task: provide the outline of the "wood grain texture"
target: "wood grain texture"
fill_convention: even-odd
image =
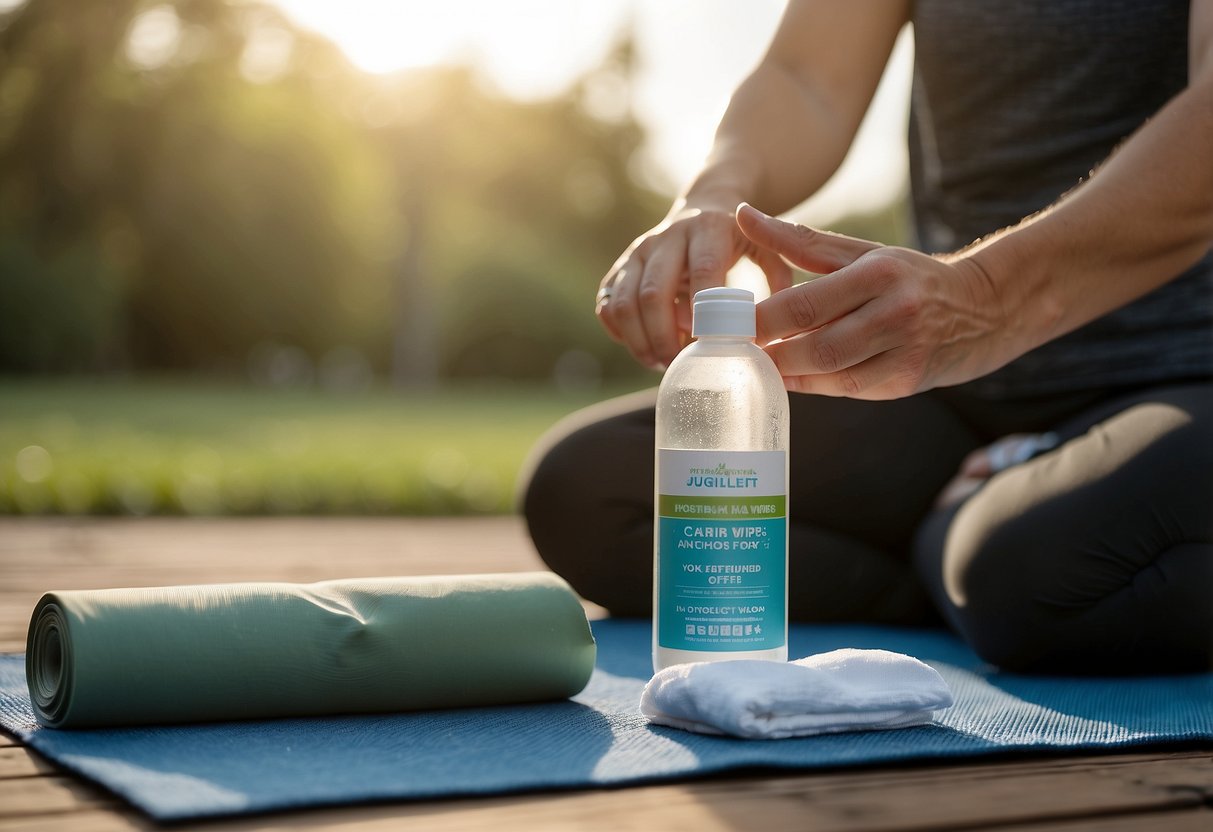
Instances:
[[[101,806],[117,806],[116,799],[93,786],[68,778],[52,774],[37,777],[0,778],[0,817],[6,818],[71,813],[86,808]],[[66,821],[59,821],[66,826]]]
[[[0,747],[0,780],[27,777],[32,777],[53,774],[55,770],[52,765],[30,750],[14,744],[10,746]]]
[[[1167,832],[1209,832],[1213,827],[1213,807],[1188,811],[1148,812],[1112,816],[1105,815],[1055,823],[1049,822],[1039,824],[987,827],[987,832],[1151,832],[1158,829]]]
[[[7,817],[0,813],[0,832],[132,832],[136,830],[152,830],[161,828],[144,819],[117,811],[82,809],[69,815],[59,814],[51,814],[35,816]]]
[[[838,830],[1012,829],[1030,832],[1062,832],[1213,829],[1213,749],[1166,752],[1020,757],[837,771],[737,775],[659,786],[324,809],[173,827],[203,830],[413,830],[511,832],[515,830],[735,830]],[[355,576],[514,571],[543,568],[516,517],[467,520],[421,519],[124,520],[76,521],[0,520],[0,650],[22,650],[29,611],[45,589],[261,580],[309,581]],[[126,832],[156,827],[100,789],[75,780],[0,733],[0,831]]]
[[[365,832],[388,830],[645,830],[807,829],[836,831],[980,828],[992,822],[1021,828],[1110,828],[1114,821],[1123,829],[1187,828],[1210,815],[1207,803],[1213,796],[1213,762],[1206,752],[1183,752],[1174,754],[1033,760],[977,766],[947,765],[809,775],[751,776],[677,785],[550,794],[545,796],[494,798],[333,809],[190,825],[191,829],[238,830],[314,829]],[[96,813],[96,808],[113,804],[102,792],[58,777],[45,776],[32,783],[19,778],[0,780],[0,830],[5,819],[24,818],[25,828],[60,828],[78,812],[87,829],[128,829],[140,819],[128,813]],[[1149,816],[1152,825],[1133,827],[1133,822]],[[48,815],[46,827],[35,826],[34,818]],[[10,794],[19,798],[10,806],[5,800]],[[749,825],[760,818],[762,827]]]

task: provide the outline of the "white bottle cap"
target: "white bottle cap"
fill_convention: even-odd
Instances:
[[[701,290],[694,295],[692,333],[694,337],[717,335],[752,337],[756,335],[754,294],[748,290],[726,287],[719,287]]]

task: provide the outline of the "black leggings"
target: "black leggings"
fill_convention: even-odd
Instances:
[[[946,388],[890,403],[791,395],[789,611],[794,620],[926,624],[943,617],[985,660],[1010,670],[1063,673],[1176,672],[1213,669],[1213,383],[1204,382],[1124,391],[1102,391],[1031,400],[992,402]],[[582,595],[619,615],[650,614],[653,536],[654,394],[650,391],[599,405],[556,425],[537,452],[522,494],[525,517],[539,554]],[[932,503],[968,453],[1010,433],[1057,432],[1059,447],[997,474],[961,504],[937,511]]]

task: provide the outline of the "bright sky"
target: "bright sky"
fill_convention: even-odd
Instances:
[[[701,163],[731,91],[760,58],[782,12],[783,0],[509,0],[342,0],[275,0],[294,20],[333,39],[357,66],[376,73],[450,62],[473,62],[503,91],[519,98],[535,98],[558,93],[580,74],[600,61],[627,26],[635,27],[639,51],[635,112],[650,132],[649,163],[671,191],[681,186]],[[912,47],[905,32],[848,159],[833,180],[795,214],[805,221],[823,224],[844,213],[878,207],[898,192],[904,181],[907,167],[904,139]]]

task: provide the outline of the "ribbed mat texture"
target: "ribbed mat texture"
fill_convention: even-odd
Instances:
[[[869,627],[792,627],[790,653],[797,657],[843,647],[882,648],[916,656],[937,668],[951,686],[957,703],[930,726],[779,741],[749,741],[706,736],[648,726],[637,710],[640,693],[651,673],[649,622],[608,619],[592,625],[598,642],[598,662],[588,688],[567,702],[373,716],[302,718],[187,726],[68,731],[39,728],[33,719],[21,656],[0,656],[0,724],[58,764],[114,791],[156,819],[169,820],[388,799],[412,799],[673,780],[744,767],[800,769],[987,754],[1028,749],[1077,749],[1213,739],[1213,674],[1115,679],[1025,677],[994,672],[948,633]]]

